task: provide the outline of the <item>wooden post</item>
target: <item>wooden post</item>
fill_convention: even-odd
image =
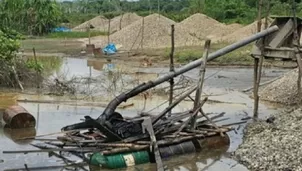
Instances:
[[[107,32],[108,36],[108,45],[110,42],[110,29],[111,25],[110,27],[111,19],[109,17],[108,30],[108,34]]]
[[[124,15],[124,13],[123,13],[120,19],[119,28],[120,31],[122,28],[122,22]]]
[[[300,36],[298,34],[298,27],[296,13],[296,4],[295,0],[292,0],[292,6],[294,21],[294,34],[293,43],[295,51],[295,54],[297,61],[299,71],[298,73],[297,86],[298,94],[300,97],[301,93],[301,84],[302,68],[302,63],[300,49],[299,51],[300,45]]]
[[[89,24],[88,30],[89,42],[89,46],[91,43],[91,37],[90,26]]]
[[[174,72],[175,71],[174,64],[174,50],[175,49],[174,45],[175,47],[174,42],[174,32],[175,30],[174,25],[171,25],[171,46],[170,61],[170,72]],[[174,82],[174,78],[171,78],[170,81],[170,90],[169,101],[169,105],[171,105],[173,101],[173,92]],[[172,111],[173,110],[170,110],[169,115],[171,115]]]
[[[39,74],[39,72],[36,67],[36,84],[37,88],[40,88],[39,83],[39,78],[38,80]],[[36,66],[37,68],[38,64],[36,53],[35,48],[33,48],[33,53]]]
[[[261,54],[259,58],[255,58],[254,61],[254,107],[253,114],[254,118],[258,118],[259,99],[259,97],[258,93],[260,81],[262,68],[263,60],[263,51],[264,47],[263,43],[261,49]],[[262,19],[261,15],[262,11],[263,0],[259,0],[258,9],[258,19],[257,28],[257,32],[259,32],[261,31]],[[260,62],[260,66],[259,68],[259,64]]]
[[[142,19],[142,32],[141,45],[141,49],[143,52],[144,46],[143,47],[144,42],[144,16]]]
[[[200,76],[197,87],[195,98],[194,104],[193,111],[197,110],[200,104],[200,100],[202,92],[203,85],[204,81],[205,73],[206,69],[207,61],[208,56],[211,42],[211,40],[206,40],[204,49],[203,58],[203,65],[201,65],[200,70]],[[191,124],[191,128],[192,130],[196,128],[196,125],[197,115],[195,115],[192,117]]]

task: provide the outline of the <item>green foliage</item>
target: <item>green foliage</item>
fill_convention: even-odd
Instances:
[[[27,68],[32,69],[41,73],[43,71],[44,67],[42,63],[37,61],[37,63],[34,59],[30,59],[26,61],[26,64]]]
[[[0,3],[0,21],[1,25],[0,27],[4,27],[13,28],[20,32],[30,34],[39,35],[50,32],[53,27],[57,26],[61,18],[61,12],[55,0],[2,0]]]
[[[0,29],[0,58],[5,60],[9,62],[13,62],[12,61],[16,55],[16,53],[20,47],[20,45],[21,35],[17,32],[13,30],[5,29]]]
[[[37,59],[31,56],[26,61],[26,66],[30,69],[37,71],[41,73],[43,72],[44,75],[50,73],[54,72],[52,71],[57,71],[61,66],[63,61],[62,58],[55,56],[43,56],[45,57],[40,56],[36,57]]]
[[[175,55],[175,59],[179,62],[181,63],[193,61],[198,59],[202,56],[202,52],[201,51],[193,50],[183,50],[185,51],[177,52]]]
[[[57,32],[55,33],[51,33],[46,36],[48,38],[85,38],[89,37],[89,32]],[[96,31],[92,31],[90,34],[91,37],[103,35],[108,35],[108,33],[106,32]]]

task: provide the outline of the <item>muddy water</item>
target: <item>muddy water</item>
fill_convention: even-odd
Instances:
[[[204,91],[209,96],[209,100],[203,108],[206,113],[218,113],[225,112],[225,118],[229,118],[216,124],[221,125],[242,121],[241,119],[252,115],[253,101],[249,96],[239,91],[252,85],[252,79],[253,73],[252,69],[240,68],[208,68],[207,73]],[[30,136],[47,134],[57,132],[64,126],[79,122],[85,115],[89,115],[94,118],[99,116],[105,108],[94,106],[85,106],[60,104],[32,103],[19,103],[18,104],[24,107],[36,117],[37,123],[35,129],[18,131],[7,129],[3,123],[0,129],[0,150],[17,150],[36,149],[28,144],[34,142],[21,142],[15,140],[24,136]],[[242,141],[243,131],[244,125],[236,126],[234,131],[228,133],[231,140],[231,144],[229,148],[200,154],[199,153],[175,157],[163,162],[169,170],[179,170],[183,171],[192,170],[247,170],[246,168],[230,158],[229,153],[235,150]],[[50,166],[63,164],[62,161],[54,157],[49,157],[47,153],[27,154],[4,154],[0,153],[0,170],[16,168],[23,168],[25,163],[29,167]],[[69,59],[65,60],[61,70],[53,75],[67,74],[70,79],[75,76],[83,76],[100,77],[103,73],[104,61],[89,61],[82,59]],[[134,116],[138,113],[144,111],[149,111],[155,114],[164,109],[167,105],[165,102],[167,98],[160,96],[152,96],[145,99],[139,96],[126,102],[135,104],[127,109],[117,109],[125,116]],[[153,79],[169,70],[165,68],[150,68],[128,67],[132,64],[117,64],[127,71],[130,76],[139,75],[141,80]],[[7,94],[0,94],[0,109],[16,103],[17,98],[21,99],[30,98],[25,95]],[[263,75],[263,81],[271,79],[282,74],[287,70],[273,69],[265,69],[265,75]],[[265,117],[279,109],[269,105],[260,104],[260,116]],[[184,101],[174,109],[174,112],[184,111],[192,108],[192,102],[188,101]],[[130,168],[130,170],[155,170],[155,164],[147,164]],[[198,70],[193,70],[185,75],[197,80]],[[34,96],[36,100],[52,99],[52,97],[44,96]],[[47,138],[55,138],[55,136],[47,136]],[[56,171],[61,169],[52,169]]]

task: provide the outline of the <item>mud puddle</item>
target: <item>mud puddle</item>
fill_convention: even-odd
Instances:
[[[39,96],[29,97],[23,94],[3,94],[0,100],[0,104],[5,104],[0,107],[1,109],[13,104],[18,104],[26,108],[29,112],[33,114],[37,120],[36,128],[31,130],[16,131],[7,129],[2,122],[0,130],[0,150],[17,150],[36,149],[29,144],[32,142],[21,142],[15,140],[21,137],[47,134],[59,132],[62,127],[79,122],[85,115],[89,115],[94,118],[98,117],[104,109],[103,107],[93,106],[88,105],[84,106],[75,104],[37,103],[33,103],[17,102],[16,99],[33,98],[37,100],[51,100],[54,98],[47,96]],[[209,100],[203,108],[206,113],[213,113],[217,114],[225,112],[224,118],[228,119],[216,123],[220,125],[243,121],[240,119],[252,116],[253,106],[253,100],[247,95],[238,91],[252,85],[253,69],[237,68],[209,68],[207,71],[207,79],[205,83],[204,94],[209,96]],[[179,170],[183,171],[190,170],[247,170],[246,168],[230,158],[229,153],[235,150],[242,141],[244,125],[233,126],[236,131],[229,132],[231,143],[229,149],[222,149],[201,154],[199,153],[175,157],[163,162],[169,170]],[[29,167],[52,166],[64,163],[55,157],[49,157],[48,153],[28,154],[5,154],[0,153],[0,169],[23,168],[25,163]],[[132,117],[143,111],[155,114],[164,109],[167,105],[166,101],[168,97],[154,95],[147,98],[140,96],[131,99],[126,103],[133,103],[133,105],[125,109],[119,109],[117,110],[125,116]],[[80,76],[87,77],[99,77],[104,74],[102,62],[88,62],[84,59],[72,59],[68,58],[64,63],[60,71],[54,74],[69,73],[68,77]],[[128,67],[132,64],[117,64],[124,67],[128,74],[141,75],[139,81],[151,79],[153,79],[169,70],[166,68],[152,68]],[[277,111],[278,107],[267,104],[260,104],[259,116],[264,117]],[[280,75],[287,70],[271,69],[265,69],[266,74],[262,80],[265,81]],[[174,109],[173,112],[181,112],[192,108],[193,103],[187,99]],[[130,170],[155,170],[155,164],[148,164],[130,168]],[[197,80],[198,69],[189,72],[185,75]],[[46,138],[55,138],[53,135]],[[61,169],[52,169],[56,171]]]

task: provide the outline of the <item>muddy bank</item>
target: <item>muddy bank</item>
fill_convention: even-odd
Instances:
[[[245,132],[243,144],[241,144],[236,152],[234,152],[234,158],[251,170],[259,171],[263,170],[267,171],[280,170],[285,171],[298,170],[302,170],[302,150],[300,138],[302,135],[302,108],[295,109],[287,109],[277,114],[272,115],[275,119],[271,119],[272,123],[268,123],[267,121],[260,121],[250,124],[246,127]]]

